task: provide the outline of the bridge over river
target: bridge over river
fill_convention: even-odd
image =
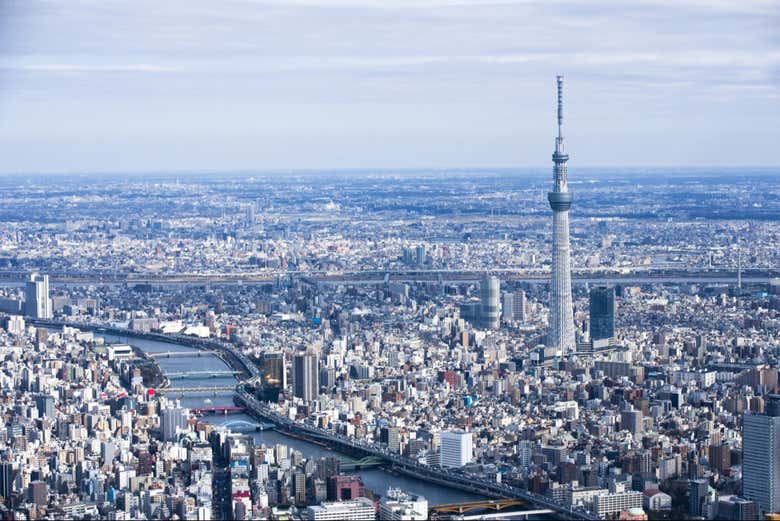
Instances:
[[[147,356],[151,358],[160,358],[183,357],[199,357],[215,355],[218,356],[221,354],[219,351],[202,349],[195,350],[191,349],[186,351],[170,351],[154,353],[147,353]]]
[[[166,372],[166,377],[170,380],[180,380],[193,379],[198,380],[212,378],[221,378],[235,376],[242,374],[238,371],[224,370],[206,370],[204,371],[196,370],[194,371]]]

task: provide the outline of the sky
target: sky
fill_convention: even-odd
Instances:
[[[0,0],[0,173],[200,172],[312,169],[550,167],[555,131],[555,75],[565,75],[564,128],[572,172],[578,167],[780,166],[780,0],[563,0]]]

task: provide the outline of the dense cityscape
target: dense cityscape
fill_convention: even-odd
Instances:
[[[9,519],[476,519],[484,516],[577,519],[758,519],[780,510],[780,494],[773,479],[780,467],[778,377],[780,326],[780,192],[775,171],[577,171],[568,184],[576,195],[570,210],[570,289],[549,284],[562,257],[551,257],[550,207],[565,199],[560,182],[548,196],[550,174],[540,171],[292,172],[271,175],[3,178],[0,243],[2,331],[2,517]],[[571,301],[556,309],[572,320],[573,344],[550,339],[551,302],[568,290]]]

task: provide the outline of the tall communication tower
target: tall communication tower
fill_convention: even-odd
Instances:
[[[557,100],[558,134],[555,140],[555,150],[552,156],[553,164],[553,190],[547,194],[553,214],[553,234],[550,312],[548,344],[561,350],[564,355],[574,352],[575,346],[571,282],[571,272],[569,226],[569,212],[572,202],[572,193],[568,190],[567,168],[566,164],[569,158],[566,153],[564,139],[562,134],[563,116],[563,76],[557,76]]]

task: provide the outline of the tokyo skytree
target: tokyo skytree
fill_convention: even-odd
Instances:
[[[569,211],[572,201],[572,194],[568,189],[566,163],[569,157],[566,153],[564,139],[562,134],[563,112],[563,76],[557,76],[558,111],[558,134],[555,140],[555,150],[552,156],[553,164],[553,190],[547,194],[553,214],[553,232],[550,313],[548,339],[549,346],[557,348],[565,355],[575,352],[575,344],[571,281],[571,268],[569,238]]]

